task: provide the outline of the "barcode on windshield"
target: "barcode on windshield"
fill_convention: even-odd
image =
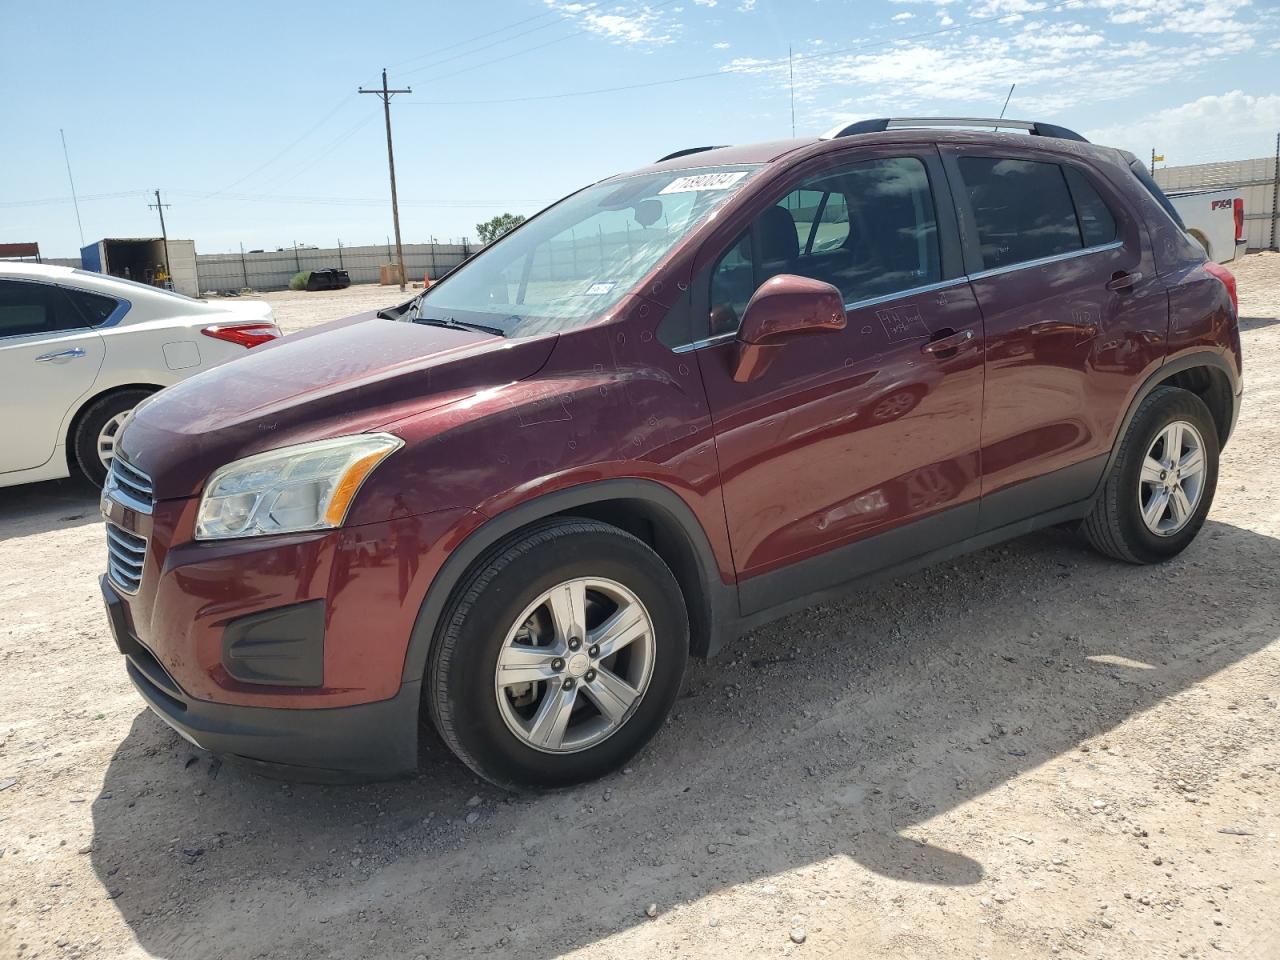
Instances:
[[[747,171],[709,173],[685,176],[677,178],[658,192],[664,194],[725,189],[735,184],[747,175]]]

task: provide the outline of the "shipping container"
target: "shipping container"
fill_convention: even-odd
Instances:
[[[165,254],[165,242],[160,238],[105,238],[81,249],[81,264],[83,269],[144,283],[166,287],[187,296],[196,297],[200,294],[194,240],[167,240],[167,261]]]

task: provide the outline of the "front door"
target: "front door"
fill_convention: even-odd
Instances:
[[[60,439],[64,418],[75,402],[93,386],[105,353],[100,335],[85,326],[85,321],[63,293],[53,284],[0,279],[0,409],[5,413],[0,425],[0,473],[37,468],[49,461]]]
[[[983,495],[981,529],[987,530],[1090,497],[1100,479],[1120,420],[1136,382],[1163,359],[1168,327],[1167,296],[1156,271],[1142,221],[1106,178],[1076,157],[1046,158],[1045,153],[984,146],[942,147],[968,227],[970,280],[986,323],[986,380],[982,430]]]
[[[959,264],[954,218],[937,153],[931,146],[914,150],[898,145],[892,150],[862,151],[800,175],[785,195],[772,194],[746,231],[708,256],[709,268],[699,272],[709,314],[709,339],[696,349],[713,421],[728,524],[744,615],[813,593],[969,535],[976,529],[983,334],[980,314]],[[849,317],[845,330],[802,335],[784,343],[759,378],[741,384],[733,379],[737,346],[733,338],[750,295],[766,278],[791,273],[830,282],[842,291]],[[956,344],[945,350],[932,345],[945,337]]]

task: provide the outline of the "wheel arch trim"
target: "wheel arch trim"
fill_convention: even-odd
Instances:
[[[705,656],[714,653],[737,617],[737,587],[723,583],[716,558],[707,534],[687,503],[671,489],[655,481],[636,478],[617,478],[577,485],[549,493],[517,505],[488,520],[470,534],[450,554],[428,587],[411,631],[401,678],[405,682],[422,679],[443,617],[457,587],[476,563],[503,541],[540,520],[609,503],[638,501],[663,519],[666,531],[679,531],[692,559],[691,568],[685,572],[695,577],[700,596],[685,596],[694,638],[692,653]],[[682,581],[681,571],[672,571]]]
[[[1236,390],[1238,383],[1236,374],[1227,358],[1223,354],[1209,350],[1198,350],[1174,358],[1167,361],[1151,373],[1134,394],[1114,436],[1111,450],[1104,469],[1098,480],[1097,489],[1101,488],[1119,456],[1121,445],[1135,415],[1142,403],[1154,390],[1179,373],[1199,367],[1213,368],[1225,376],[1232,389],[1234,408],[1231,419],[1232,426],[1238,411],[1240,394]],[[1228,435],[1221,438],[1223,447],[1231,433],[1228,429]]]

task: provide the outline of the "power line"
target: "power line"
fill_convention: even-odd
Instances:
[[[276,153],[269,159],[238,179],[197,199],[206,200],[217,196],[247,180],[274,163],[329,120],[344,106],[351,100],[352,95],[346,95],[338,101],[336,105],[318,121]]]
[[[546,10],[540,13],[508,24],[490,31],[434,49],[426,53],[421,54],[390,64],[389,69],[432,57],[439,53],[447,51],[469,43],[489,37],[521,25],[556,14],[555,10]]]
[[[506,98],[440,101],[406,100],[405,105],[440,106],[484,105],[555,100],[649,88],[697,80],[746,74],[769,68],[788,65],[788,57],[761,61],[737,68],[727,68],[632,84],[540,95]],[[1024,14],[1012,13],[968,21],[927,31],[874,41],[869,41],[845,48],[794,57],[790,62],[801,63],[828,58],[965,30],[1003,21],[1023,19]],[[1038,12],[1047,13],[1064,7],[1080,5],[1081,0],[1060,0]]]

